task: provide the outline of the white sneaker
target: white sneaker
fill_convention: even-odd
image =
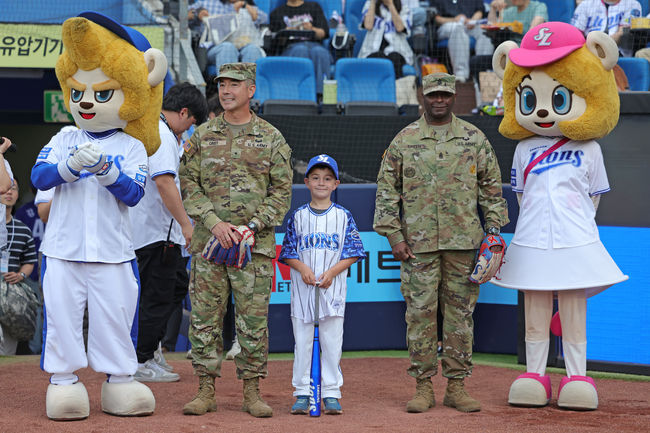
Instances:
[[[166,358],[165,360],[160,344],[158,348],[154,353],[154,361],[162,368],[166,371],[171,373],[172,371],[173,373],[173,367],[167,363]]]
[[[186,358],[191,360],[192,359],[193,359],[192,355],[192,351],[193,350],[189,349],[186,354]]]
[[[231,348],[227,353],[226,356],[226,360],[233,360],[235,356],[241,352],[241,347],[238,341],[237,337],[236,337]]]
[[[134,379],[142,382],[175,382],[180,380],[180,376],[175,373],[169,372],[164,369],[153,359],[148,360],[143,364],[138,366],[138,368],[134,376]]]

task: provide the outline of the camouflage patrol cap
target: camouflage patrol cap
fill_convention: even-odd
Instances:
[[[218,76],[215,78],[215,82],[222,78],[229,78],[241,81],[249,79],[255,82],[256,78],[256,63],[226,63],[220,67]]]
[[[437,91],[447,92],[455,95],[455,76],[445,73],[438,72],[436,73],[430,74],[423,77],[423,94],[425,95],[432,92]]]

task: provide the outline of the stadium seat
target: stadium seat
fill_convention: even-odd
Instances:
[[[256,92],[253,98],[261,105],[263,114],[317,114],[316,86],[313,63],[310,59],[294,57],[279,57],[265,57],[257,60]]]
[[[549,21],[558,21],[568,23],[570,23],[572,18],[575,7],[575,0],[539,0],[547,5],[547,9]]]
[[[650,88],[650,65],[647,60],[642,58],[620,57],[618,61],[618,64],[626,74],[631,91],[648,91]]]
[[[262,11],[263,11],[268,15],[270,16],[271,9],[271,0],[256,0],[255,3],[258,8]]]
[[[356,42],[354,48],[353,55],[357,57],[366,32],[366,30],[362,28],[362,10],[365,0],[346,0],[345,5],[345,9],[344,20],[350,34],[354,34],[356,38]]]
[[[374,115],[397,114],[395,79],[394,68],[392,62],[386,59],[378,59],[342,58],[337,61],[335,76],[337,83],[337,99],[339,103],[344,104],[346,114],[361,114]],[[359,113],[354,107],[360,106]]]
[[[332,16],[333,12],[336,11],[341,17],[343,14],[342,0],[311,0],[317,2],[321,7],[328,22]]]
[[[279,6],[286,4],[286,0],[269,0],[269,15],[270,17],[270,13]]]

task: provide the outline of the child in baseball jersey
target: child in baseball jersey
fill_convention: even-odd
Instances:
[[[295,341],[293,375],[294,394],[296,401],[290,412],[294,414],[307,414],[309,407],[311,354],[313,345],[315,290],[319,290],[319,336],[321,347],[322,383],[322,393],[326,414],[340,414],[342,410],[339,402],[343,380],[339,365],[342,351],[343,325],[345,307],[347,270],[352,264],[366,256],[354,219],[348,210],[331,202],[330,197],[339,184],[337,162],[325,154],[311,158],[305,176],[305,183],[311,194],[311,201],[297,209],[288,220],[286,232],[279,260],[291,267],[291,315]]]

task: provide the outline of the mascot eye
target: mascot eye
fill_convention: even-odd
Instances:
[[[561,115],[565,114],[569,112],[571,108],[572,96],[572,92],[564,86],[558,86],[553,93],[553,108],[556,113]]]
[[[95,92],[95,100],[100,103],[104,103],[109,101],[113,95],[114,91],[115,90],[106,90],[102,91],[99,91]]]
[[[529,87],[525,87],[521,90],[520,97],[520,110],[522,114],[527,115],[531,114],[535,110],[536,104],[536,97],[535,93],[533,89]]]
[[[76,103],[80,101],[82,99],[84,92],[79,90],[73,89],[71,89],[71,98],[72,102]]]

